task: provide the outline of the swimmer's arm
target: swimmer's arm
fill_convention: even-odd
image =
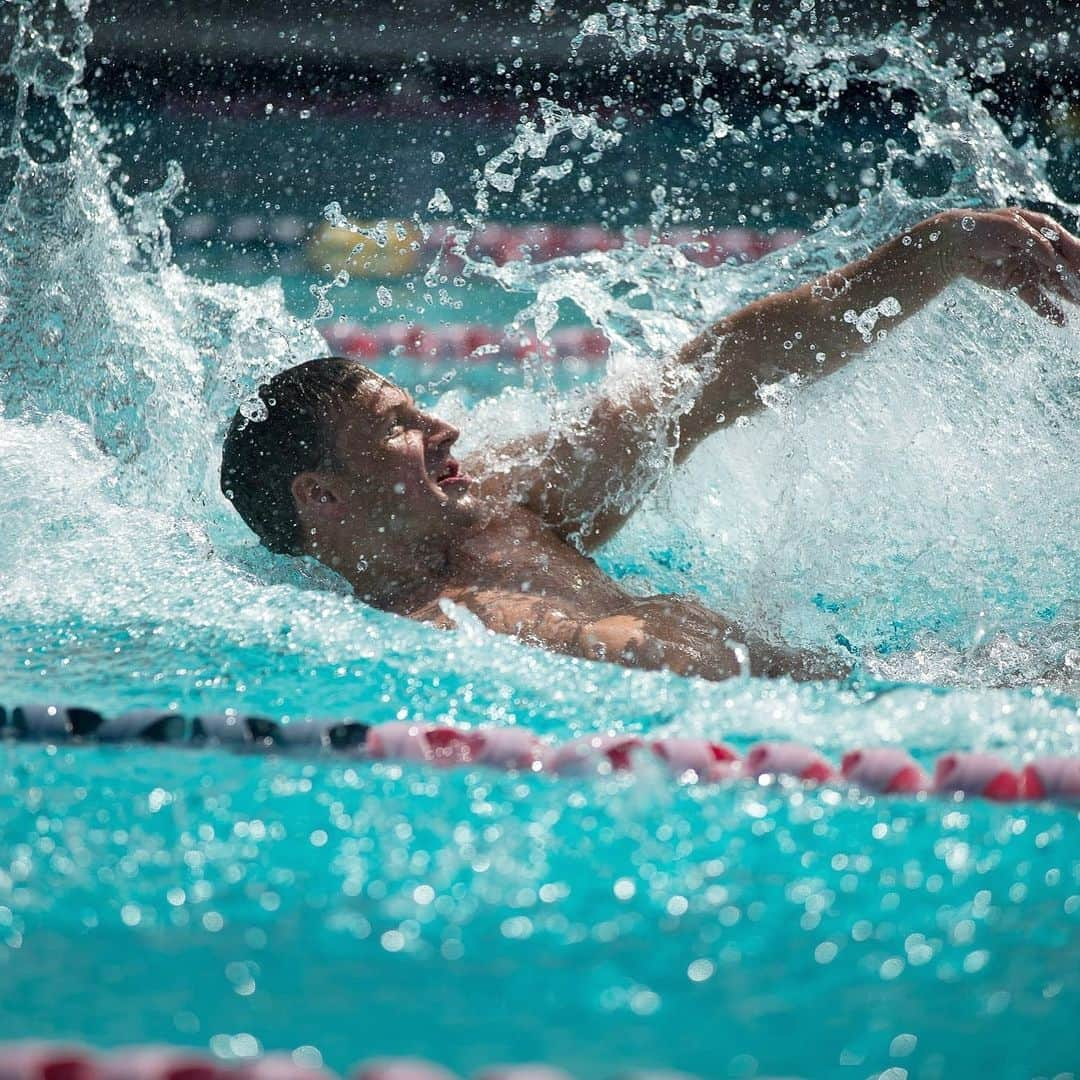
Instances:
[[[632,638],[645,638],[640,620],[621,616],[592,621],[570,615],[539,597],[521,591],[498,589],[469,589],[457,595],[454,602],[478,618],[489,631],[518,638],[524,643],[587,659],[612,659],[628,661]],[[411,613],[410,617],[441,629],[456,629],[455,620],[435,601]]]
[[[848,674],[848,666],[831,656],[788,651],[732,626],[728,632],[744,644],[724,639],[704,655],[676,640],[663,639],[650,632],[645,620],[631,614],[618,614],[593,620],[569,615],[538,598],[521,593],[498,590],[477,590],[457,599],[491,631],[515,637],[526,644],[593,661],[606,661],[632,668],[669,671],[719,681],[745,673],[770,677],[788,676],[798,680],[838,678]],[[434,603],[414,613],[412,617],[444,629],[453,629],[456,623]]]
[[[1071,278],[1080,273],[1080,242],[1046,215],[1011,209],[988,211],[946,211],[919,224],[856,261],[796,289],[759,300],[713,326],[687,344],[677,356],[677,363],[692,367],[708,379],[696,403],[680,420],[677,459],[684,459],[701,440],[719,428],[762,407],[758,388],[790,376],[809,381],[836,371],[871,346],[879,330],[891,330],[922,309],[955,279],[966,277],[993,288],[1012,291],[1039,314],[1060,325],[1065,317],[1055,298],[1075,299]]]
[[[843,316],[850,310],[857,316],[891,296],[899,306],[897,314],[881,316],[875,329],[895,327],[924,307],[951,282],[963,276],[998,289],[1016,288],[1018,297],[1053,322],[1064,321],[1062,311],[1050,297],[1071,297],[1070,278],[1080,275],[1080,242],[1049,218],[1025,211],[947,211],[915,226],[906,235],[887,242],[862,259],[789,292],[764,298],[729,316],[685,345],[655,384],[620,400],[601,398],[578,426],[495,449],[477,468],[490,492],[525,504],[563,536],[575,538],[586,550],[602,544],[623,525],[649,487],[634,476],[658,444],[674,445],[675,461],[683,461],[704,438],[738,418],[762,409],[759,387],[793,375],[809,381],[835,372],[869,346],[859,328]],[[703,380],[689,408],[676,405],[680,371],[697,372]],[[611,498],[619,490],[636,491],[638,498]]]
[[[482,589],[459,596],[458,602],[478,618],[490,631],[515,637],[524,643],[562,654],[595,661],[607,661],[634,668],[671,670],[679,674],[699,674],[714,678],[726,678],[739,672],[737,659],[732,655],[730,663],[722,668],[697,664],[689,651],[672,642],[662,640],[650,633],[644,621],[633,615],[619,614],[593,620],[569,614],[538,597],[510,590]],[[456,624],[433,603],[414,613],[412,617],[443,629],[452,629]]]

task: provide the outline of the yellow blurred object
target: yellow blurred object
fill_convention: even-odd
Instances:
[[[400,277],[415,269],[419,264],[424,238],[412,222],[401,220],[360,221],[349,219],[349,229],[324,223],[306,246],[306,258],[311,268],[321,270],[328,265],[333,273],[345,269],[352,277],[373,278]]]

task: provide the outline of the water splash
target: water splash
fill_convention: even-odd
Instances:
[[[1076,329],[1049,331],[1017,302],[961,282],[894,336],[887,326],[897,304],[886,292],[869,311],[849,313],[862,335],[883,339],[869,355],[820,385],[762,387],[763,416],[718,435],[683,469],[673,472],[671,455],[652,454],[650,484],[661,474],[660,493],[604,553],[609,567],[638,578],[642,590],[700,591],[715,605],[782,637],[812,645],[841,641],[881,675],[973,683],[1051,680],[1075,686],[1080,560],[1073,525],[1080,510],[1079,374]],[[630,87],[640,58],[681,57],[691,89],[660,106],[661,116],[689,113],[697,133],[677,149],[684,159],[722,165],[725,147],[766,139],[760,114],[740,127],[709,92],[721,74],[737,73],[767,94],[774,117],[768,139],[790,138],[799,127],[820,131],[849,92],[876,93],[893,114],[910,114],[907,140],[886,139],[874,172],[875,190],[863,189],[856,205],[826,214],[805,241],[752,265],[704,270],[667,245],[639,246],[539,264],[469,260],[465,272],[493,280],[525,297],[519,318],[544,339],[571,304],[607,335],[612,345],[607,389],[652,382],[676,347],[708,323],[761,296],[796,285],[865,254],[879,243],[940,209],[1039,203],[1071,221],[1079,209],[1058,199],[1045,177],[1046,154],[1030,142],[1015,147],[988,109],[991,92],[976,92],[958,65],[937,61],[924,27],[858,40],[812,18],[787,25],[758,19],[748,2],[733,11],[697,4],[676,15],[619,3],[585,19],[572,47],[627,66]],[[654,230],[700,216],[699,200],[654,187]],[[550,147],[527,121],[498,161],[515,176],[526,156],[541,159]],[[904,182],[931,161],[948,163],[948,190],[931,196],[911,192]],[[555,185],[572,171],[548,168],[542,178]],[[488,185],[479,181],[477,209],[489,210]],[[538,400],[533,415],[544,424],[553,410]],[[637,493],[612,487],[611,499],[633,501]],[[494,406],[485,433],[507,419]],[[506,401],[507,410],[522,410],[517,396]],[[538,379],[537,399],[551,395]]]
[[[167,511],[191,512],[193,506],[205,506],[222,418],[261,380],[290,361],[314,355],[318,339],[309,328],[289,318],[275,283],[250,291],[192,279],[172,264],[167,217],[184,184],[175,162],[160,189],[129,197],[112,177],[119,163],[109,152],[109,136],[88,107],[81,83],[91,31],[84,21],[85,4],[19,4],[13,48],[2,72],[16,80],[15,114],[0,154],[14,170],[0,217],[0,288],[5,300],[0,339],[3,409],[10,417],[39,417],[56,412],[82,420],[101,449],[127,466],[115,478],[125,500]],[[51,117],[51,139],[35,138],[28,116],[44,109]]]
[[[42,2],[18,7],[18,38],[4,70],[17,84],[17,110],[2,154],[13,170],[0,224],[1,510],[8,542],[0,556],[0,610],[19,658],[4,674],[9,694],[39,696],[43,686],[82,692],[103,708],[165,696],[194,708],[244,701],[272,712],[356,712],[381,720],[403,714],[464,724],[522,722],[562,735],[594,727],[659,726],[810,737],[830,746],[868,735],[937,745],[942,728],[970,745],[1073,748],[1075,705],[1026,696],[938,697],[930,690],[878,701],[847,692],[752,684],[735,689],[569,661],[481,633],[445,635],[367,609],[346,595],[331,574],[261,552],[217,493],[218,444],[225,421],[268,374],[324,350],[313,328],[289,317],[276,282],[254,289],[206,283],[171,264],[167,219],[183,178],[173,169],[159,191],[130,198],[114,182],[117,164],[80,84],[88,33],[81,8]],[[687,591],[791,641],[858,651],[881,677],[967,684],[1032,683],[1076,689],[1077,378],[1074,333],[1045,329],[1007,299],[960,286],[849,370],[813,388],[768,387],[765,414],[718,436],[677,474],[662,440],[640,471],[659,491],[602,558],[635,591]],[[1038,152],[1014,148],[958,71],[937,64],[917,36],[896,33],[867,43],[755,25],[750,7],[729,18],[703,6],[672,17],[612,4],[603,20],[586,20],[576,49],[604,47],[623,63],[657,50],[682,50],[692,87],[667,105],[698,123],[686,152],[702,161],[765,136],[762,120],[730,117],[708,90],[717,62],[763,80],[767,58],[784,93],[780,124],[816,128],[854,82],[912,95],[912,145],[886,147],[877,192],[830,216],[801,245],[753,264],[702,269],[677,248],[641,244],[543,264],[466,262],[465,270],[522,296],[519,326],[550,333],[572,303],[610,339],[609,391],[622,394],[655,381],[659,365],[698,328],[751,300],[839,265],[943,205],[984,205],[1021,197],[1056,204]],[[450,235],[456,248],[486,217],[587,179],[598,187],[620,140],[618,101],[565,107],[548,100],[477,173],[475,204]],[[440,404],[471,444],[577,416],[588,403],[556,393],[542,363],[532,363],[526,386],[472,407],[452,387]],[[933,155],[952,163],[952,188],[935,196],[911,195],[900,182],[905,168]],[[653,229],[695,219],[693,200],[649,176]],[[28,115],[50,106],[52,141],[31,141]],[[694,388],[680,382],[664,391],[674,404]]]

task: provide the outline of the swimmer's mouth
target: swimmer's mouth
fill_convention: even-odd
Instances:
[[[436,485],[444,489],[466,488],[472,480],[471,476],[462,470],[460,465],[454,458],[447,458],[445,462],[434,472],[434,478]]]

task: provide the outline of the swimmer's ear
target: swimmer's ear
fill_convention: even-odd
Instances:
[[[312,472],[302,472],[293,479],[290,486],[295,501],[299,510],[317,514],[324,513],[335,508],[340,501],[333,481],[323,474]]]

